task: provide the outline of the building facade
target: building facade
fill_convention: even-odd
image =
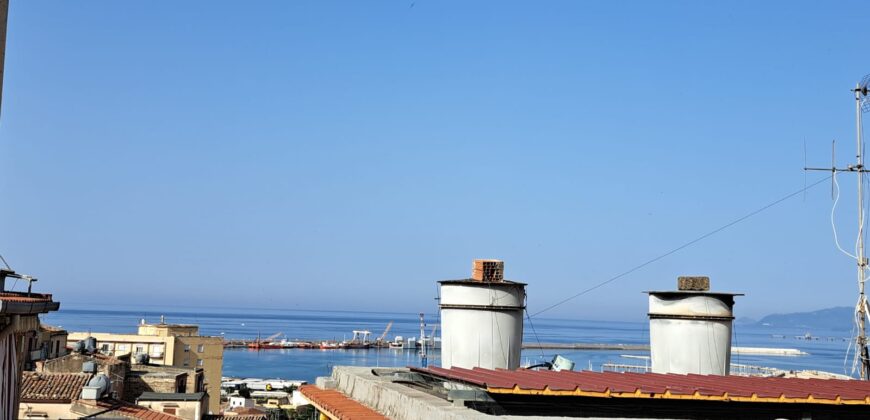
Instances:
[[[222,371],[223,349],[222,337],[200,336],[198,325],[166,324],[162,318],[160,323],[150,324],[142,320],[136,334],[93,333],[83,332],[71,332],[67,340],[78,341],[91,337],[97,340],[97,349],[100,353],[117,357],[128,355],[134,364],[146,360],[151,364],[190,369],[203,368],[206,389],[209,399],[208,411],[218,413],[220,409],[220,383]]]

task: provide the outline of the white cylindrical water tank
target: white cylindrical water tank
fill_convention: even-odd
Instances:
[[[441,344],[441,366],[445,368],[458,367],[470,369],[474,367],[493,369],[518,369],[520,362],[523,331],[523,312],[525,308],[525,284],[501,279],[501,272],[497,269],[487,269],[486,273],[497,273],[493,276],[488,275],[480,276],[481,270],[477,270],[471,279],[440,281],[440,311],[442,338]],[[475,260],[475,268],[479,265],[480,260]],[[488,264],[494,260],[486,260]]]
[[[680,277],[679,282],[681,291],[649,291],[650,346],[652,370],[655,373],[663,373],[728,375],[730,368],[734,296],[742,294],[713,292],[709,291],[709,279],[704,277]]]

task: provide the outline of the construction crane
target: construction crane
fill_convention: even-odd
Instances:
[[[384,331],[381,336],[377,339],[377,342],[382,342],[384,341],[394,322],[395,321],[390,321],[387,325]]]

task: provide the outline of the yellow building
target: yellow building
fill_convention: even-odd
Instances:
[[[161,316],[161,322],[157,324],[146,324],[144,318],[139,325],[137,334],[93,333],[83,332],[72,332],[67,339],[71,342],[80,341],[92,336],[96,339],[98,352],[116,357],[130,354],[133,364],[144,359],[147,355],[148,363],[168,366],[192,368],[202,368],[205,375],[206,389],[209,396],[209,411],[215,414],[220,412],[220,385],[222,372],[223,342],[221,337],[200,336],[198,325],[166,324]]]

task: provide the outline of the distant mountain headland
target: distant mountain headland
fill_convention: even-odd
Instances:
[[[853,325],[854,308],[848,307],[836,307],[807,312],[802,312],[783,314],[776,314],[768,315],[755,323],[761,326],[786,327],[843,330],[851,329]]]

